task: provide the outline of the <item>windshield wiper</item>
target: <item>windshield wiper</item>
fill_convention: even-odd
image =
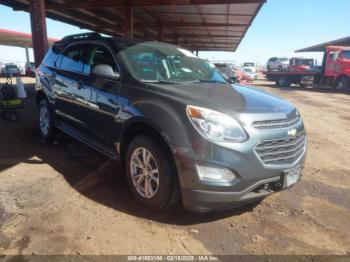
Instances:
[[[221,81],[209,79],[198,79],[190,82],[193,83],[215,83],[224,84],[228,84],[226,83]]]
[[[142,82],[147,83],[153,83],[166,84],[170,84],[168,85],[173,84],[180,84],[179,82],[164,80],[141,80]]]

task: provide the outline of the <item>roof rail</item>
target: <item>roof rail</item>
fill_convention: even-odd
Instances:
[[[63,38],[62,39],[60,42],[65,42],[73,40],[89,39],[94,38],[92,39],[101,38],[103,37],[98,33],[83,33],[81,34],[76,34],[67,36]]]

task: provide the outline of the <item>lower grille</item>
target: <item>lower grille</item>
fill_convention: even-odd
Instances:
[[[256,146],[255,150],[262,162],[267,165],[279,165],[294,164],[303,154],[305,150],[306,138],[305,132],[302,132],[291,138],[272,140],[268,140],[262,141]]]

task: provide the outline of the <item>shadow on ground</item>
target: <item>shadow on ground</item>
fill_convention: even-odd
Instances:
[[[26,85],[29,95],[25,109],[20,111],[22,118],[18,123],[10,124],[0,120],[0,166],[0,177],[2,171],[21,163],[33,165],[47,164],[60,173],[71,186],[82,195],[98,203],[131,215],[163,223],[177,225],[190,225],[209,222],[227,217],[238,215],[251,210],[255,205],[250,205],[233,210],[221,212],[204,214],[193,213],[186,210],[180,204],[164,212],[148,210],[134,200],[128,188],[126,179],[117,162],[110,160],[106,157],[69,137],[62,133],[58,132],[55,142],[51,144],[45,144],[41,142],[37,128],[37,112],[35,107],[35,103],[33,85]]]

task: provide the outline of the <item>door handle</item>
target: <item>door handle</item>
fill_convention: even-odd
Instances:
[[[78,82],[77,85],[77,89],[79,89],[79,90],[83,88],[84,84],[82,82]]]

